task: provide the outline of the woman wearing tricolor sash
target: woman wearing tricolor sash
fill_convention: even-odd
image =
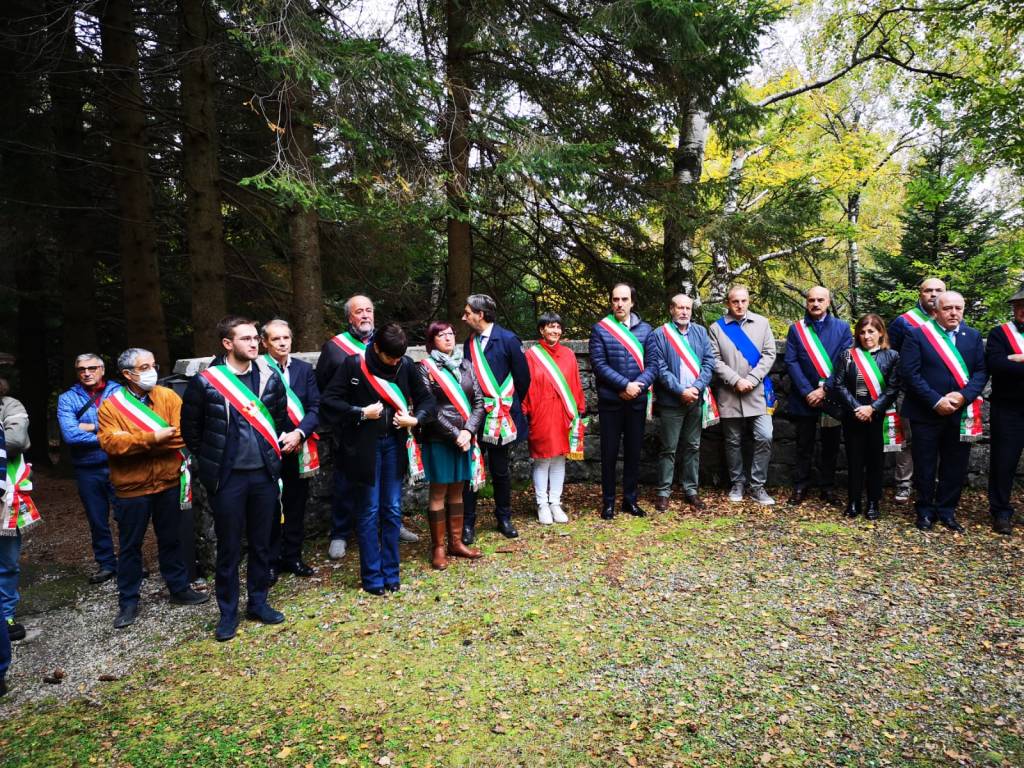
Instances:
[[[338,469],[346,473],[356,497],[355,520],[360,553],[360,573],[362,588],[377,597],[400,589],[399,557],[402,481],[408,470],[414,475],[422,473],[422,456],[411,432],[433,408],[433,399],[413,361],[405,355],[408,344],[406,333],[397,323],[389,323],[378,330],[363,357],[353,355],[345,359],[336,370],[321,397],[321,416],[336,432],[339,451],[335,458]]]
[[[900,387],[899,354],[890,348],[883,319],[875,314],[867,314],[856,323],[854,347],[842,353],[825,385],[825,390],[843,405],[842,429],[846,447],[848,473],[847,478],[848,501],[845,513],[846,517],[856,517],[863,511],[869,520],[879,518],[883,475],[883,457],[886,450],[899,450],[902,443],[899,418],[895,411],[895,402]],[[867,490],[867,508],[861,506],[865,485]]]
[[[421,444],[425,476],[429,484],[428,519],[432,543],[432,566],[440,571],[448,566],[447,556],[477,558],[481,556],[480,550],[467,547],[461,540],[464,515],[463,489],[466,482],[475,489],[482,485],[485,477],[483,459],[476,435],[484,417],[483,396],[469,359],[455,359],[456,339],[454,328],[447,321],[436,321],[428,327],[425,343],[429,357],[420,363],[421,376],[433,399],[433,405],[416,431]]]
[[[538,319],[539,343],[527,351],[526,356],[530,371],[530,388],[523,402],[523,411],[529,423],[529,448],[533,464],[533,477],[539,522],[544,525],[569,522],[561,503],[567,455],[576,460],[582,459],[586,407],[576,357],[573,351],[559,343],[562,335],[561,318],[555,313],[545,312]]]

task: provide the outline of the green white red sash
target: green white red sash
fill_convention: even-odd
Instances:
[[[354,355],[364,356],[367,345],[351,334],[352,333],[347,331],[334,336],[330,339],[349,356]]]
[[[486,442],[501,445],[513,442],[518,438],[517,428],[511,414],[511,409],[515,395],[514,384],[511,373],[507,375],[504,381],[499,385],[484,354],[479,334],[473,334],[470,345],[470,355],[475,374],[483,392],[486,414],[481,438]]]
[[[920,306],[916,306],[901,316],[912,328],[916,328],[926,324],[931,320],[930,316],[921,309]]]
[[[1014,323],[1010,322],[1000,326],[1007,338],[1009,343],[1015,354],[1024,354],[1024,334],[1019,333]]]
[[[615,338],[629,353],[634,359],[641,371],[645,370],[643,348],[639,341],[627,326],[619,321],[612,313],[598,321],[598,325]],[[652,392],[648,390],[647,419],[651,419],[653,412],[653,403]]]
[[[819,384],[832,375],[833,367],[832,362],[813,326],[807,323],[805,318],[793,323],[797,336],[812,362],[819,377]]]
[[[158,430],[172,426],[168,422],[137,398],[127,388],[123,387],[108,398],[123,417],[142,431],[148,433],[154,433]],[[181,509],[186,510],[192,508],[192,501],[191,478],[188,455],[183,449],[178,451],[181,460],[179,484],[179,505]]]
[[[397,413],[406,414],[410,413],[407,399],[397,383],[375,376],[369,370],[364,356],[360,361],[360,367],[369,384]],[[410,482],[422,479],[425,475],[420,448],[410,429],[407,430],[406,447],[409,466]]]
[[[472,413],[472,406],[460,383],[450,371],[437,365],[435,361],[428,356],[421,363],[427,370],[432,378],[443,391],[451,404],[456,408],[465,423],[468,423]],[[471,463],[471,477],[470,482],[473,490],[477,490],[484,485],[486,478],[482,453],[475,433],[471,441],[470,455]]]
[[[677,328],[674,323],[667,323],[662,327],[666,339],[695,380],[700,377],[700,361],[688,339]],[[702,428],[706,428],[717,424],[720,420],[719,408],[710,387],[705,387],[702,394]]]
[[[23,455],[19,455],[17,459],[9,460],[7,466],[7,485],[10,498],[5,500],[0,535],[12,536],[40,522],[41,516],[35,504],[29,495],[33,488],[31,480],[31,465],[26,462]]]
[[[921,326],[925,338],[942,360],[959,387],[966,387],[970,377],[969,370],[959,351],[943,330],[934,320]],[[982,398],[978,397],[963,408],[960,423],[960,442],[973,442],[981,439],[983,434],[982,409]]]
[[[319,435],[314,432],[303,440],[299,450],[298,459],[300,477],[311,477],[319,472],[320,460],[318,448]],[[298,427],[305,415],[305,410],[299,397],[290,386],[284,375],[283,371],[271,355],[265,353],[263,357],[268,366],[280,376],[286,390],[286,408],[287,414],[294,427]]]
[[[201,374],[253,428],[273,449],[277,456],[281,458],[281,451],[272,417],[264,404],[225,364],[206,368]]]
[[[878,400],[882,395],[885,385],[885,379],[877,365],[874,356],[858,347],[853,347],[852,352],[852,358],[861,376],[865,383],[872,400]],[[890,406],[883,416],[883,452],[897,452],[902,450],[904,446],[904,438],[900,418],[894,406]]]
[[[571,460],[584,460],[584,440],[587,418],[581,416],[574,396],[564,375],[551,355],[539,342],[526,353],[532,355],[552,381],[559,395],[565,410],[570,419],[568,434],[569,450],[566,457]]]

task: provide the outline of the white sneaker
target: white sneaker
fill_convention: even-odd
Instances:
[[[728,495],[728,500],[731,502],[742,502],[744,498],[744,483],[734,483],[731,488]]]
[[[552,503],[550,506],[552,519],[556,523],[565,523],[569,522],[569,519],[565,512],[559,503]]]
[[[540,504],[538,507],[538,519],[541,525],[550,525],[554,522],[550,506],[547,504]]]
[[[399,533],[399,541],[405,543],[414,543],[419,541],[420,537],[415,533],[407,528],[403,525],[401,525]]]
[[[751,489],[750,498],[763,506],[771,506],[775,504],[775,500],[762,488]]]
[[[330,559],[339,560],[343,558],[346,552],[347,544],[345,539],[332,539],[330,543],[328,555]]]

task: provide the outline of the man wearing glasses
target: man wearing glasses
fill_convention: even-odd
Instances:
[[[97,435],[98,427],[98,407],[121,387],[118,383],[106,381],[103,361],[96,354],[86,353],[78,356],[73,364],[79,381],[59,396],[57,408],[58,420],[64,442],[69,446],[79,494],[90,526],[93,552],[99,570],[88,579],[93,584],[99,584],[116,576],[117,564],[109,521],[109,513],[114,500],[110,480],[107,455],[100,447]]]

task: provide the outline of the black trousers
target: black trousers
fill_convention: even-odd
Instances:
[[[143,568],[141,550],[146,531],[151,520],[156,538],[160,571],[171,593],[181,592],[188,588],[189,582],[181,547],[179,517],[179,486],[175,485],[160,492],[132,498],[116,498],[114,508],[118,529],[120,559],[117,574],[120,607],[137,604],[139,599]]]
[[[498,520],[508,520],[511,516],[511,479],[509,454],[513,444],[497,445],[481,441],[480,446],[486,462],[486,469],[494,491],[495,513]],[[463,498],[464,504],[464,525],[475,526],[477,494],[467,481],[464,486]]]
[[[953,518],[967,475],[971,443],[960,441],[960,412],[935,420],[912,420],[912,429],[914,437],[911,447],[914,469],[913,481],[916,493],[916,510],[919,517],[928,520],[949,520]]]
[[[791,417],[795,426],[797,455],[794,467],[794,488],[801,490],[806,489],[810,484],[812,465],[815,453],[815,442],[819,427],[820,413],[812,416],[795,416]],[[831,490],[835,485],[835,477],[841,430],[838,425],[834,427],[820,427],[821,451],[818,464],[818,475],[819,485],[822,489]]]
[[[241,543],[244,531],[248,543],[247,584],[249,608],[258,608],[265,604],[269,587],[269,542],[272,516],[280,514],[278,486],[265,469],[232,471],[217,492],[210,497],[217,540],[215,585],[218,604],[222,617],[237,618],[239,595],[239,567],[241,555]]]
[[[1024,449],[1024,408],[1000,405],[993,402],[991,407],[990,418],[991,431],[989,484],[988,489],[990,511],[994,519],[1011,518],[1015,510],[1010,501],[1017,467]]]
[[[623,500],[625,504],[635,504],[638,496],[639,469],[646,418],[646,412],[644,408],[606,406],[599,404],[598,409],[600,430],[602,494],[602,500],[604,508],[614,503],[616,495],[616,473],[620,442],[623,448]]]
[[[847,489],[849,502],[860,502],[866,484],[868,502],[877,502],[881,500],[882,493],[884,449],[883,442],[883,420],[880,416],[864,423],[850,414],[843,417],[842,430],[846,446],[848,472]]]
[[[284,456],[282,463],[282,477],[283,489],[281,497],[283,512],[283,524],[281,514],[273,514],[272,519],[269,554],[271,563],[282,561],[292,562],[301,559],[302,547],[304,540],[304,520],[309,490],[309,479],[300,477],[298,456]]]

